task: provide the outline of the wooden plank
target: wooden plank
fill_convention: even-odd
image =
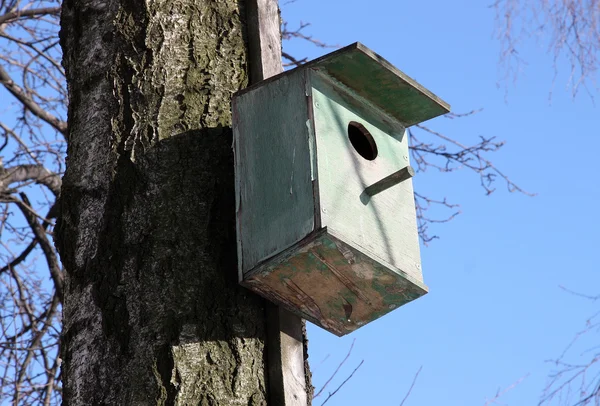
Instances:
[[[357,43],[350,46],[346,52],[333,55],[321,62],[317,67],[326,71],[328,75],[336,79],[350,88],[355,92],[397,119],[407,127],[419,123],[446,113],[450,110],[450,106],[437,96],[383,58],[362,44]]]
[[[280,25],[278,4],[276,0],[248,0],[247,5],[248,33],[249,37],[250,65],[250,75],[251,83],[255,84],[283,72]]]
[[[298,70],[311,69],[320,70],[351,89],[372,104],[404,124],[407,127],[441,115],[450,111],[450,105],[393,65],[361,43],[355,43],[309,62],[302,66],[284,73],[280,73],[277,77],[293,74]],[[241,90],[239,94],[250,91],[254,86]]]
[[[350,96],[340,96],[345,90],[320,79],[320,75],[313,75],[313,99],[317,145],[317,155],[322,225],[344,240],[358,247],[381,263],[388,263],[417,280],[422,281],[421,265],[412,180],[407,180],[371,197],[364,192],[365,188],[396,172],[409,164],[408,140],[404,131],[387,133],[389,127],[381,124],[378,117],[365,113],[355,107],[365,104],[358,95],[353,102]],[[353,121],[363,124],[377,144],[378,156],[374,161],[365,159],[355,151],[348,137],[348,124]]]
[[[236,160],[236,175],[240,180],[237,186],[237,221],[240,249],[240,273],[245,273],[261,262],[296,243],[313,231],[314,223],[314,205],[311,178],[311,160],[306,121],[308,116],[304,84],[304,71],[297,74],[280,78],[276,84],[255,89],[236,98],[233,107],[234,132]]]
[[[270,304],[267,313],[267,340],[270,404],[280,406],[306,406],[312,403],[307,394],[303,333],[304,321],[297,316]],[[279,11],[277,0],[248,0],[247,5],[248,30],[250,57],[250,73],[251,83],[257,83],[282,72],[281,41]]]
[[[248,275],[242,285],[250,287],[267,299],[282,304],[291,311],[336,335],[341,336],[349,333],[401,306],[427,293],[427,288],[423,283],[389,264],[379,262],[366,255],[363,248],[351,245],[326,229],[322,229],[255,269]]]
[[[306,381],[303,359],[304,348],[303,343],[303,323],[301,318],[285,309],[272,303],[267,303],[268,324],[267,329],[269,340],[267,344],[267,359],[269,374],[270,404],[274,405],[295,406],[305,406],[309,404],[307,400]]]
[[[407,166],[390,175],[367,187],[364,191],[367,195],[372,196],[376,194],[384,191],[400,183],[413,177],[415,173],[413,168],[411,166]]]

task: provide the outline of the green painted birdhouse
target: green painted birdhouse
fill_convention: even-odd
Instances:
[[[337,335],[344,335],[421,296],[427,292],[422,276],[417,225],[406,128],[448,112],[450,106],[360,43],[356,43],[243,90],[233,97],[233,113],[239,277],[242,285]]]

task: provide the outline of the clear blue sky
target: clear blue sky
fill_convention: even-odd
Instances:
[[[333,390],[363,358],[365,362],[348,384],[326,405],[399,405],[420,365],[423,369],[406,405],[484,406],[486,399],[528,374],[524,381],[500,399],[507,405],[536,405],[553,366],[544,361],[558,356],[599,305],[562,291],[560,285],[586,294],[600,294],[599,233],[600,172],[598,168],[600,145],[600,116],[598,107],[583,93],[574,98],[566,88],[569,66],[563,66],[553,84],[554,71],[544,43],[527,43],[519,50],[528,63],[515,85],[498,88],[500,44],[494,39],[494,10],[482,1],[411,1],[299,0],[286,6],[282,0],[283,14],[292,27],[301,20],[312,24],[305,33],[332,44],[346,45],[359,40],[451,104],[455,113],[484,108],[478,115],[460,120],[434,119],[426,124],[468,144],[476,143],[478,135],[495,136],[507,142],[500,152],[491,155],[495,164],[523,188],[538,194],[534,198],[508,192],[500,181],[494,194],[486,197],[475,174],[464,171],[448,175],[431,171],[419,174],[414,182],[417,190],[434,198],[446,198],[461,205],[462,214],[450,223],[437,226],[432,231],[442,237],[422,250],[423,272],[430,294],[341,339],[311,325],[309,335],[315,387],[320,387],[342,359],[353,340],[357,339],[351,357],[328,389]],[[297,56],[313,58],[329,51],[300,42],[285,43],[285,51]],[[597,333],[573,352],[575,357],[599,338]],[[326,396],[319,397],[314,403],[319,406]]]

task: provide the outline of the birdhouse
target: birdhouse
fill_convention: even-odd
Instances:
[[[236,188],[237,240],[240,284],[340,337],[425,294],[427,290],[422,277],[417,224],[406,128],[450,111],[447,104],[362,44],[356,43],[304,65],[261,82],[236,94],[232,100]]]

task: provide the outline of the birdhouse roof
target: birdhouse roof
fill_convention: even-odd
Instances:
[[[291,75],[301,70],[312,69],[318,70],[342,84],[356,94],[362,97],[407,127],[420,123],[451,111],[449,105],[410,77],[395,67],[386,60],[359,42],[350,45],[309,62],[296,68],[271,77],[239,91],[236,96],[240,95],[274,81],[284,76]]]
[[[300,68],[313,68],[324,72],[344,85],[408,127],[449,112],[451,106],[377,54],[362,44],[357,42],[304,65]]]

